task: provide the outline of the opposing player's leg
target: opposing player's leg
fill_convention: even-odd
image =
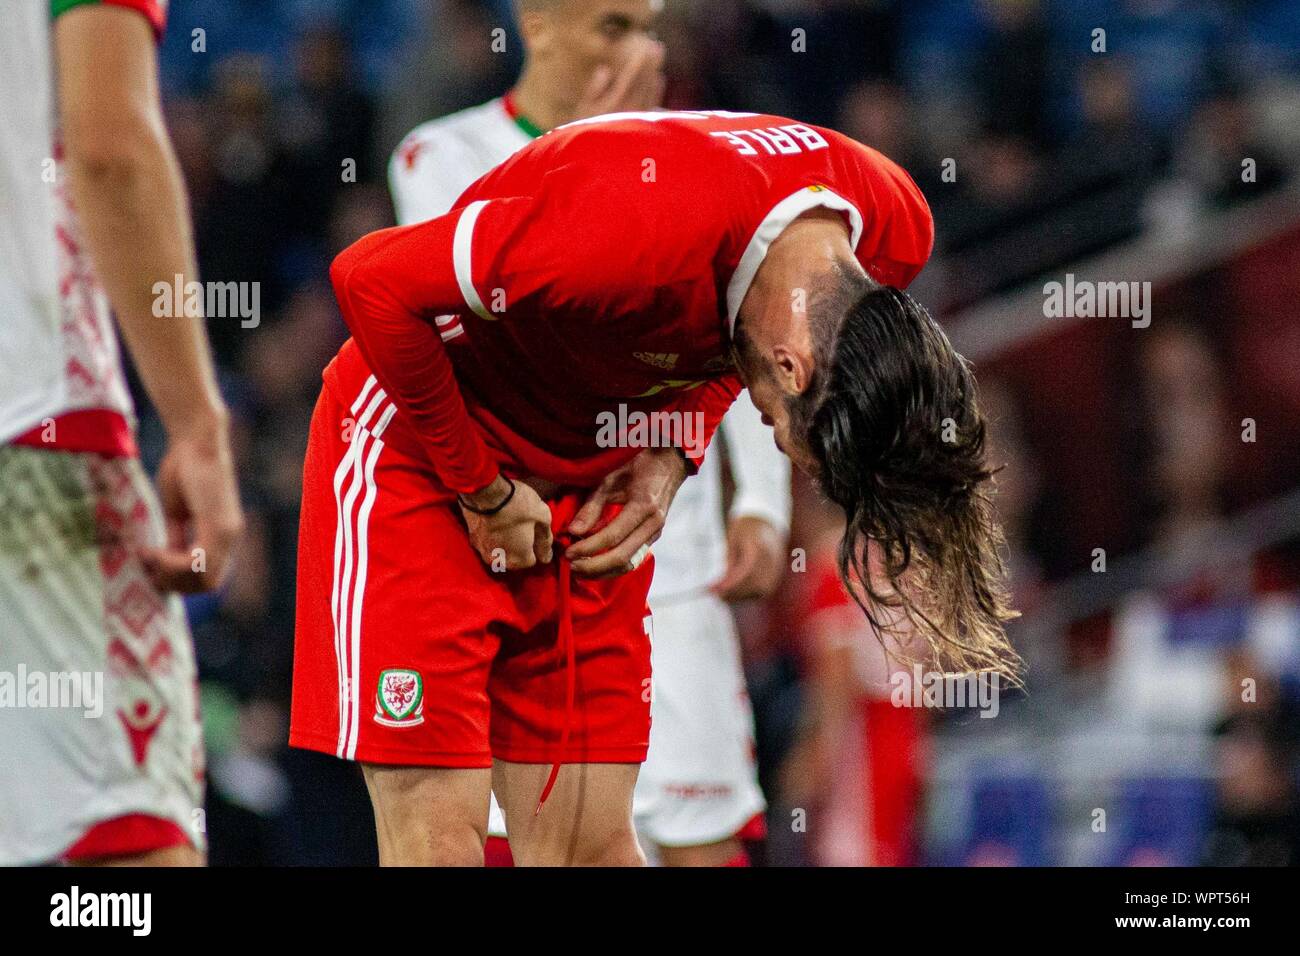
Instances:
[[[375,815],[381,866],[483,866],[492,770],[486,769],[455,769],[428,767],[407,767],[366,764],[363,768]]]
[[[514,860],[520,866],[640,866],[645,864],[632,821],[632,796],[639,767],[635,764],[564,764],[541,812],[537,812],[538,799],[552,766],[495,761],[493,769],[493,787],[504,812]]]
[[[20,706],[0,708],[0,767],[5,768],[5,785],[0,788],[0,865],[55,861],[127,865],[193,865],[202,863],[200,816],[203,763],[192,648],[179,598],[162,595],[152,585],[140,559],[143,548],[164,540],[159,507],[138,460],[18,447],[0,447],[0,618],[6,629],[0,644],[0,672],[28,675],[22,689],[45,688]]]
[[[717,598],[706,596],[653,605],[654,619],[652,731],[648,756],[637,784],[635,819],[642,839],[657,862],[669,866],[716,866],[745,865],[745,849],[740,835],[761,820],[765,805],[756,777],[752,712],[746,690],[735,623],[728,607]]]

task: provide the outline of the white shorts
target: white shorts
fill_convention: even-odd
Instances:
[[[173,823],[201,850],[203,756],[193,650],[180,598],[160,595],[148,581],[137,554],[141,545],[163,541],[163,528],[155,496],[138,460],[0,445],[0,865],[41,863],[58,859],[96,825],[128,815],[142,815]]]
[[[670,847],[704,845],[727,839],[739,833],[766,805],[757,781],[752,710],[746,688],[734,618],[725,603],[709,594],[664,602],[652,601],[652,722],[648,757],[641,769],[635,793],[634,816],[643,843]]]

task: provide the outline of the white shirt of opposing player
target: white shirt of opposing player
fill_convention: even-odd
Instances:
[[[65,176],[54,160],[57,131],[49,2],[22,1],[4,6],[4,24],[0,32],[0,327],[0,444],[66,412],[86,408],[106,408],[129,415],[131,411],[109,308],[81,247],[80,230],[68,200]]]

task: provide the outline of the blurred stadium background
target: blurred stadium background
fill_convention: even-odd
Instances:
[[[669,47],[667,106],[760,110],[836,127],[900,160],[928,194],[938,226],[937,256],[913,288],[975,364],[992,419],[1020,618],[1013,637],[1031,665],[1025,693],[1004,694],[998,715],[880,707],[857,684],[839,596],[826,583],[835,517],[799,485],[793,543],[808,560],[768,604],[740,608],[763,782],[771,803],[768,864],[1300,864],[1297,736],[1300,725],[1300,253],[1300,3],[1295,0],[724,0],[669,2],[660,33]],[[204,279],[261,283],[261,324],[211,320],[226,390],[238,418],[238,456],[251,529],[235,578],[220,596],[192,600],[210,758],[208,828],[212,863],[366,864],[375,860],[370,809],[356,768],[286,747],[300,465],[320,372],[345,335],[325,276],[332,255],[363,233],[392,223],[383,174],[391,147],[416,123],[499,95],[520,65],[506,0],[172,0],[162,67],[170,124],[188,181]],[[1045,318],[1043,284],[1066,277],[1153,283],[1153,320]],[[156,462],[159,429],[144,422],[145,460]],[[494,28],[508,30],[506,53],[491,52]],[[807,53],[791,52],[794,29],[806,30]],[[343,159],[356,160],[356,182],[341,176]],[[1099,27],[1108,52],[1091,51]]]

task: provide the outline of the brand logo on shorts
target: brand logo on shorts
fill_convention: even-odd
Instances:
[[[390,669],[380,672],[374,720],[380,724],[392,727],[414,726],[423,723],[423,684],[421,675],[417,671],[402,669]]]

